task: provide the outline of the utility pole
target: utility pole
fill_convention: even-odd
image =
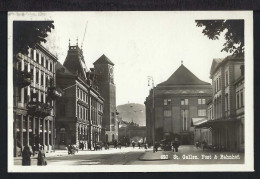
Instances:
[[[154,81],[152,76],[148,76],[148,86],[150,86],[150,82],[151,82],[152,90],[152,119],[153,133],[152,137],[153,139],[152,138],[153,142],[153,147],[155,150],[155,111],[154,96],[154,89],[155,91],[154,85]]]

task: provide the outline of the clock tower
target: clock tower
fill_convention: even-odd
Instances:
[[[114,63],[108,59],[105,55],[102,55],[99,59],[94,62],[94,66],[97,77],[99,91],[101,95],[104,99],[104,107],[102,125],[106,130],[105,133],[105,139],[101,139],[106,142],[111,142],[115,140],[118,140],[118,126],[116,116],[116,87],[114,81]]]

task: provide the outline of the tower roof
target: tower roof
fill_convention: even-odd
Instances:
[[[69,46],[69,48],[67,56],[64,62],[63,66],[67,68],[70,72],[75,73],[81,74],[86,77],[87,68],[84,59],[82,49],[80,49],[77,45],[75,46]]]
[[[93,63],[94,65],[97,64],[109,64],[114,65],[114,63],[110,60],[103,54],[100,58]]]
[[[167,80],[157,85],[160,86],[165,86],[182,85],[210,85],[210,83],[205,82],[201,80],[197,77],[189,70],[182,64]]]

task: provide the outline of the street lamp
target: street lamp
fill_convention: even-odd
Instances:
[[[153,130],[153,137],[152,135],[153,139],[153,147],[155,147],[155,114],[154,99],[154,89],[155,91],[154,84],[154,80],[152,76],[148,76],[148,85],[149,87],[151,82],[152,90],[152,116]]]

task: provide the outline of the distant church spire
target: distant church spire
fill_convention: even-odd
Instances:
[[[181,60],[181,64],[183,65],[183,60]]]
[[[70,45],[70,37],[69,39],[69,47]]]

